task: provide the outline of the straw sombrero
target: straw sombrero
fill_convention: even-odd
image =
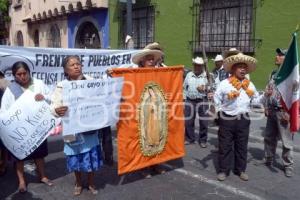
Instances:
[[[226,59],[226,58],[231,56],[236,55],[239,53],[240,53],[242,52],[235,48],[231,48],[228,50],[224,51],[222,56],[223,56],[224,59]]]
[[[161,59],[163,55],[164,55],[162,51],[158,50],[157,50],[144,49],[139,52],[140,53],[135,54],[132,58],[132,62],[138,65],[139,65],[139,64],[144,58],[145,57],[148,55],[152,55],[154,56],[154,60],[155,64],[159,59]]]
[[[252,72],[256,69],[256,65],[257,61],[256,59],[250,56],[245,55],[242,53],[237,53],[239,54],[235,55],[229,57],[225,59],[224,60],[224,67],[225,71],[230,72],[232,71],[232,67],[234,64],[241,63],[245,63],[247,66],[247,73],[251,73]]]
[[[152,43],[151,43],[145,46],[144,49],[157,50],[163,51],[163,49],[159,43],[158,42],[154,42]]]

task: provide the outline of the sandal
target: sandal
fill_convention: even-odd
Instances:
[[[73,195],[74,193],[74,196],[79,196],[81,194],[82,190],[82,186],[79,186],[75,185],[74,191]]]
[[[95,186],[90,185],[88,188],[91,192],[94,196],[95,195],[98,194],[98,190],[96,190]]]
[[[48,186],[53,186],[54,185],[53,182],[48,179],[48,178],[45,177],[41,179],[40,182]]]

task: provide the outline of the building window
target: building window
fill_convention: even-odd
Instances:
[[[254,28],[253,23],[254,13],[253,0],[194,0],[193,9],[194,30],[193,37],[193,49],[195,53],[202,52],[203,47],[208,52],[218,53],[230,48],[234,47],[246,53],[254,53]]]
[[[58,25],[54,24],[56,25],[52,25],[49,32],[48,33],[48,47],[52,47],[57,48],[61,47],[61,43],[60,30],[58,26]]]
[[[22,0],[15,0],[14,4],[14,8],[17,9],[22,7]]]
[[[35,47],[39,47],[39,32],[37,29],[34,33],[34,45]]]
[[[16,35],[16,38],[17,46],[24,46],[23,35],[21,31],[18,31]]]
[[[100,49],[101,47],[101,43],[99,35],[98,30],[94,25],[92,22],[84,22],[84,23],[80,25],[77,32],[75,42],[75,48],[81,48],[96,49]]]
[[[134,48],[138,49],[143,48],[148,44],[153,42],[154,40],[154,30],[155,14],[155,10],[154,6],[146,6],[148,7],[134,8],[133,6],[132,13],[132,24],[133,32]],[[124,31],[123,34],[123,41],[125,44],[125,38],[127,34],[126,31],[127,31],[126,22],[126,13],[124,10],[123,15],[123,26],[122,30]]]

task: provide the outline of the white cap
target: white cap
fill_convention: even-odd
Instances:
[[[192,60],[194,64],[203,65],[204,63],[204,61],[202,57],[195,57],[197,58],[193,59]]]
[[[216,56],[214,60],[213,58],[214,62],[220,61],[223,61],[223,56],[219,54],[217,55]]]
[[[129,35],[126,35],[125,42],[126,43],[128,43],[129,40],[133,38]]]

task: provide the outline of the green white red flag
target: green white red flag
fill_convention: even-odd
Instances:
[[[290,115],[290,132],[296,132],[299,128],[299,59],[298,55],[297,36],[297,32],[293,33],[292,41],[290,45],[286,55],[283,63],[280,67],[278,72],[275,78],[275,83],[281,95],[282,100],[284,107]]]

